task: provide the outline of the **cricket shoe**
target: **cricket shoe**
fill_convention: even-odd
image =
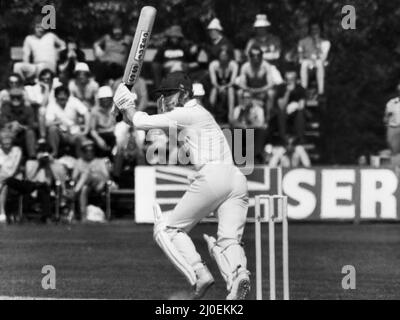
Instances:
[[[244,300],[247,298],[250,291],[250,284],[249,271],[243,268],[239,268],[236,272],[235,270],[236,275],[233,280],[231,289],[227,297],[226,296],[226,300]]]
[[[204,296],[206,292],[214,283],[214,279],[212,275],[206,265],[204,265],[198,269],[195,270],[196,276],[197,278],[194,290],[193,299],[200,299]]]

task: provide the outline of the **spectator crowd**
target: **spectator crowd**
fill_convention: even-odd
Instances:
[[[69,37],[64,40],[42,27],[42,16],[33,21],[31,34],[24,39],[22,61],[16,61],[0,93],[0,221],[16,222],[20,197],[29,198],[32,210],[37,210],[43,222],[54,218],[51,205],[56,200],[67,219],[86,219],[90,197],[102,196],[109,188],[132,188],[132,171],[137,164],[156,164],[161,161],[155,154],[152,159],[145,157],[148,140],[143,132],[135,130],[123,122],[117,122],[111,114],[113,92],[121,81],[132,38],[125,34],[122,23],[115,21],[110,32],[94,42],[92,50],[94,59],[87,57],[87,52],[80,45],[79,38]],[[317,22],[310,21],[308,36],[298,41],[296,58],[288,59],[281,39],[270,32],[271,25],[266,14],[258,14],[254,21],[254,33],[243,50],[238,50],[225,35],[223,26],[217,18],[212,19],[207,26],[209,40],[208,44],[196,44],[186,39],[181,27],[177,25],[170,26],[163,33],[165,40],[158,48],[151,65],[151,82],[140,78],[132,89],[137,95],[137,109],[151,112],[153,96],[148,93],[148,85],[158,86],[164,74],[176,71],[186,71],[194,82],[193,93],[215,117],[216,121],[224,128],[254,129],[255,135],[254,148],[256,163],[288,166],[311,165],[305,149],[306,103],[311,76],[315,74],[318,99],[323,99],[325,91],[325,69],[327,65],[330,42],[323,37],[321,27]],[[158,132],[157,143],[168,150],[168,137],[161,139],[162,132]]]

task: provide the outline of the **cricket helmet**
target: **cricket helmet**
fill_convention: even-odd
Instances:
[[[181,71],[177,71],[167,75],[161,82],[160,87],[154,92],[159,94],[168,95],[174,93],[178,91],[185,91],[189,92],[189,96],[192,97],[193,93],[192,84],[191,80],[187,74]]]

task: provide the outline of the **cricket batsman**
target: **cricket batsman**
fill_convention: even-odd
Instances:
[[[241,243],[248,210],[248,194],[246,178],[234,164],[229,146],[223,133],[211,114],[193,98],[192,82],[184,72],[175,72],[167,75],[162,81],[158,91],[160,95],[157,102],[163,113],[152,115],[135,110],[135,97],[124,84],[120,84],[114,95],[114,103],[123,115],[124,121],[138,129],[147,130],[153,129],[174,130],[184,135],[184,146],[189,154],[190,162],[196,167],[196,174],[190,178],[191,183],[187,191],[170,214],[163,214],[158,204],[154,205],[155,222],[154,227],[154,239],[177,269],[183,274],[194,289],[193,298],[200,299],[214,282],[214,278],[200,256],[188,234],[197,223],[214,212],[218,220],[217,239],[204,235],[211,255],[216,262],[226,285],[228,293],[226,300],[243,300],[248,296],[250,289],[250,282],[245,253]]]

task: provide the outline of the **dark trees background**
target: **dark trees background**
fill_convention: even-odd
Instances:
[[[215,16],[219,18],[228,36],[238,48],[243,48],[252,32],[252,24],[256,13],[267,13],[272,23],[272,31],[281,37],[285,50],[294,49],[299,38],[306,34],[308,19],[317,19],[323,23],[325,35],[331,42],[330,64],[327,71],[327,105],[323,125],[325,135],[324,159],[326,163],[337,164],[346,164],[355,163],[359,155],[377,152],[385,147],[385,129],[381,121],[386,101],[394,91],[396,84],[400,79],[400,0],[222,0],[154,0],[106,1],[56,0],[52,1],[32,0],[0,0],[0,75],[2,80],[10,70],[9,55],[10,46],[21,45],[24,38],[30,31],[30,25],[34,16],[41,13],[42,5],[53,4],[57,10],[56,33],[64,38],[69,35],[77,35],[85,46],[89,46],[101,35],[109,30],[111,21],[116,18],[122,18],[128,32],[132,32],[141,7],[145,5],[154,5],[158,10],[154,33],[162,32],[165,27],[177,23],[181,25],[187,38],[195,42],[203,42],[207,40],[205,29],[208,22]],[[356,8],[357,18],[357,30],[345,30],[341,28],[342,10],[343,5],[352,5]],[[153,36],[153,44],[157,45],[157,36]]]

